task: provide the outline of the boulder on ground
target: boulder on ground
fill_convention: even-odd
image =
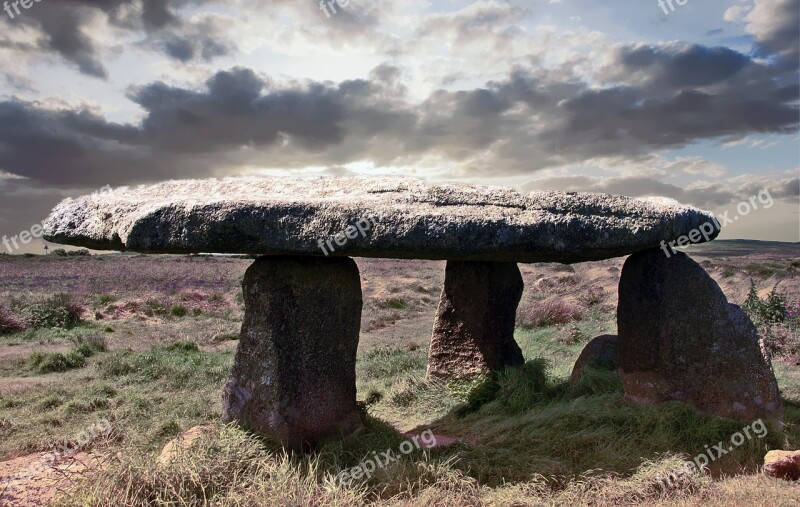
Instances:
[[[595,337],[585,346],[575,363],[570,378],[570,382],[574,384],[579,381],[586,369],[591,368],[614,370],[617,368],[617,343],[618,339],[617,335],[610,335],[606,334]]]
[[[445,281],[433,329],[426,375],[436,378],[465,378],[523,364],[524,360],[522,353],[514,338],[516,312],[524,287],[521,275],[515,263],[447,261]]]
[[[362,306],[362,295],[358,268],[352,259],[277,256],[259,258],[247,269],[243,283],[245,314],[241,335],[230,379],[223,392],[223,418],[225,422],[236,421],[257,434],[297,450],[306,450],[326,438],[350,434],[362,425],[356,402],[355,366]]]
[[[748,421],[760,419],[782,422],[783,406],[769,356],[752,322],[738,306],[729,303],[717,284],[700,265],[683,253],[673,253],[669,256],[659,249],[633,254],[624,264],[619,285],[618,324],[618,365],[626,397],[637,402],[652,403],[678,399],[705,413]]]
[[[765,455],[763,472],[768,476],[780,479],[794,481],[800,480],[800,450],[792,451],[774,450],[769,452]]]

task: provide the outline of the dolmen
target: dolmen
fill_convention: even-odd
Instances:
[[[728,303],[718,286],[696,262],[669,247],[677,240],[710,241],[720,232],[711,214],[666,198],[640,198],[568,192],[534,192],[524,195],[507,188],[452,184],[428,185],[421,180],[402,178],[230,178],[165,182],[151,186],[125,187],[61,202],[43,224],[47,241],[96,249],[175,254],[206,253],[259,255],[244,275],[245,316],[234,365],[223,394],[223,417],[293,449],[306,449],[327,438],[352,433],[362,426],[357,406],[355,368],[362,304],[359,270],[352,257],[446,260],[445,282],[431,337],[427,375],[436,378],[469,377],[523,364],[524,358],[514,339],[515,314],[524,286],[517,263],[594,261],[629,255],[621,274],[618,314],[618,369],[628,399],[646,403],[680,400],[708,413],[737,418],[781,421],[783,409],[770,361],[752,323],[739,308]]]

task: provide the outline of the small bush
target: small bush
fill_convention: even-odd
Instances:
[[[109,294],[101,294],[96,297],[96,298],[98,305],[104,306],[110,303],[117,301],[117,297],[113,295]]]
[[[188,314],[188,310],[185,306],[181,305],[173,305],[170,310],[170,314],[174,317],[183,317],[187,315]]]
[[[151,316],[156,315],[162,316],[168,313],[167,307],[160,302],[154,299],[149,299],[144,303],[147,307],[148,311],[145,313]]]
[[[597,305],[603,302],[605,295],[605,291],[602,287],[596,286],[591,286],[584,292],[578,296],[578,300],[587,307],[592,307]]]
[[[240,333],[223,333],[221,334],[215,335],[212,339],[213,342],[217,343],[229,341],[236,341],[240,339]]]
[[[73,302],[68,294],[56,294],[42,302],[29,306],[26,311],[26,318],[31,327],[38,328],[53,328],[70,329],[81,323],[81,318],[82,310],[81,306]]]
[[[409,309],[409,305],[406,302],[399,298],[390,298],[379,303],[378,306],[385,309],[404,310]]]
[[[187,341],[179,341],[166,346],[164,349],[169,352],[199,352],[199,348],[195,343]]]
[[[428,359],[418,351],[412,352],[399,347],[384,347],[374,349],[366,354],[361,362],[365,378],[369,379],[386,378],[390,378],[398,375],[416,370],[424,371]]]
[[[29,357],[28,363],[30,367],[38,373],[43,374],[58,372],[62,372],[83,367],[86,363],[86,357],[76,350],[64,354],[60,353],[38,352],[33,352]]]
[[[0,305],[0,335],[13,333],[27,329],[27,326],[24,320],[19,318]]]
[[[777,293],[775,286],[765,299],[761,299],[758,295],[754,281],[751,278],[751,286],[746,301],[742,306],[754,319],[763,323],[780,323],[785,321],[788,315],[786,298]]]
[[[83,356],[88,358],[99,352],[105,352],[107,349],[105,338],[101,335],[97,334],[90,334],[92,335],[80,336],[71,340],[75,345],[74,350]]]
[[[29,356],[28,363],[29,367],[41,374],[57,372],[61,372],[84,367],[86,364],[86,359],[98,353],[106,350],[105,339],[100,335],[90,335],[71,339],[75,346],[69,353],[34,352]]]
[[[533,328],[551,325],[568,323],[573,320],[581,320],[584,310],[580,307],[567,301],[555,299],[549,299],[541,302],[531,302],[521,305],[517,313],[517,322],[520,327],[529,328]]]
[[[64,249],[55,249],[49,254],[59,257],[65,257],[86,256],[90,256],[90,252],[85,249],[81,249],[77,250],[67,251]]]

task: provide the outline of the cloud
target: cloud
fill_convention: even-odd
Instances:
[[[739,202],[745,201],[766,188],[774,199],[797,203],[799,178],[786,179],[776,182],[764,177],[744,182],[729,181],[701,182],[683,188],[648,177],[601,178],[582,176],[562,176],[529,181],[519,187],[523,191],[552,190],[605,193],[635,197],[654,196],[664,196],[705,209],[717,209],[727,206],[734,206]]]
[[[201,16],[196,19],[180,16],[179,11],[185,7],[201,5],[212,0],[62,0],[57,2],[51,1],[26,11],[13,20],[3,18],[1,24],[11,27],[13,23],[22,25],[41,34],[35,46],[17,47],[19,53],[35,55],[39,52],[53,52],[72,64],[83,74],[103,79],[108,78],[108,72],[103,62],[104,54],[115,41],[97,33],[106,32],[120,38],[144,33],[145,38],[142,45],[161,51],[168,56],[184,62],[196,58],[210,59],[229,53],[235,46],[227,37],[220,17],[212,15]],[[10,38],[0,43],[9,46]]]
[[[798,69],[800,54],[800,0],[755,0],[753,8],[745,18],[747,31],[754,36],[761,47],[763,53],[769,55],[779,55],[785,65],[791,68]]]

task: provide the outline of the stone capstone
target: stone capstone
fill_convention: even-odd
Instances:
[[[104,250],[128,250],[147,253],[196,253],[324,255],[394,258],[521,262],[579,262],[612,258],[659,246],[712,222],[713,215],[665,198],[633,198],[607,195],[554,192],[533,192],[523,195],[510,188],[458,184],[426,185],[422,180],[402,178],[229,178],[225,179],[171,181],[148,186],[124,187],[61,202],[44,222],[44,236],[47,241]],[[701,241],[715,238],[716,229]]]

